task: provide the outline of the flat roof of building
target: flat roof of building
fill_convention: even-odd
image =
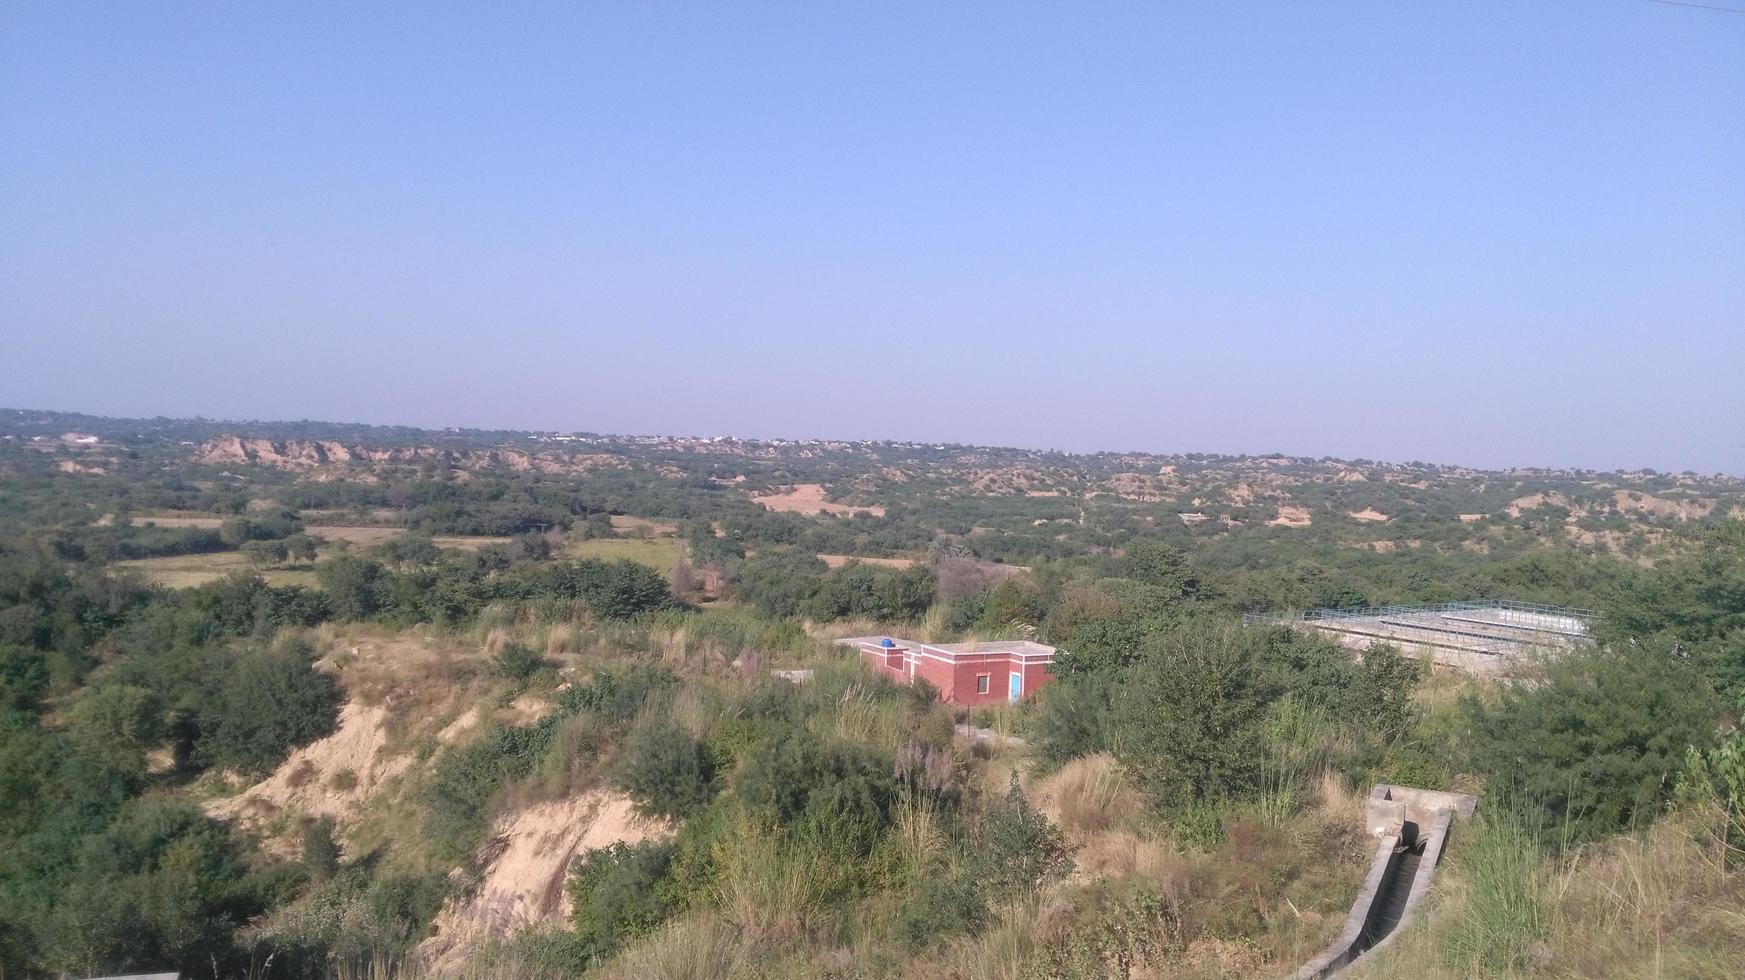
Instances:
[[[833,642],[838,645],[859,647],[864,646],[881,646],[886,639],[901,647],[920,648],[954,654],[997,653],[1007,652],[1028,656],[1054,655],[1057,651],[1054,647],[1027,640],[998,640],[943,644],[931,644],[885,635],[841,637]]]
[[[1030,655],[1051,655],[1057,652],[1055,647],[1026,640],[1011,640],[1007,641],[983,641],[949,644],[926,644],[930,649],[941,650],[956,653],[978,653],[1009,652]]]

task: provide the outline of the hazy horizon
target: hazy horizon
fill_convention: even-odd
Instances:
[[[8,3],[0,16],[0,403],[113,416],[297,419],[469,428],[914,441],[1092,451],[1263,453],[1476,466],[1745,473],[1745,15],[1633,0],[1534,4],[1081,6],[673,7],[239,7]]]
[[[360,419],[302,418],[248,418],[217,416],[143,416],[109,415],[66,409],[0,406],[0,412],[17,411],[50,412],[117,420],[148,421],[160,418],[175,422],[199,422],[219,426],[237,426],[236,431],[226,433],[243,438],[261,438],[260,434],[248,432],[246,426],[329,425],[335,426],[356,425],[414,429],[427,432],[502,432],[520,435],[585,435],[621,439],[659,438],[682,439],[728,439],[744,442],[805,441],[859,443],[889,442],[919,445],[960,445],[967,448],[1081,455],[1221,456],[1263,458],[1272,456],[1368,464],[1397,465],[1427,464],[1447,468],[1493,471],[1544,469],[1623,474],[1648,470],[1669,475],[1717,476],[1745,480],[1745,473],[1696,470],[1664,470],[1649,466],[1588,467],[1522,464],[1489,466],[1462,460],[1299,453],[1282,450],[1226,450],[1215,447],[1104,446],[1078,449],[1069,447],[879,436],[844,436],[826,433],[814,434],[776,433],[759,434],[707,431],[615,431],[570,427],[553,427],[444,425]]]

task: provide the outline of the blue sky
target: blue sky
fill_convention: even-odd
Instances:
[[[1647,466],[1745,474],[1745,16],[1634,0],[1397,3],[837,4],[11,3],[0,17],[0,405],[135,415],[286,418],[603,431],[947,440],[1050,448],[1287,453],[1497,465]]]

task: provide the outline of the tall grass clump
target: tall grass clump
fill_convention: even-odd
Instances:
[[[878,697],[873,690],[857,685],[844,690],[837,698],[834,711],[821,717],[827,722],[831,734],[845,741],[876,746],[894,751],[910,734],[902,704],[890,699]]]
[[[1309,794],[1309,788],[1327,768],[1331,752],[1332,728],[1326,709],[1307,704],[1295,696],[1286,696],[1270,706],[1263,727],[1263,748],[1255,810],[1263,820],[1275,826],[1281,825],[1300,809]]]
[[[1440,937],[1440,959],[1456,973],[1474,976],[1500,975],[1530,966],[1536,946],[1549,932],[1548,898],[1540,870],[1542,854],[1533,830],[1519,811],[1505,802],[1491,801],[1464,830],[1471,835],[1459,855],[1458,887],[1464,900],[1459,915]]]
[[[748,936],[764,940],[791,940],[801,936],[820,923],[827,910],[833,880],[841,875],[841,855],[829,854],[808,838],[769,832],[747,818],[715,851],[719,869],[717,901],[725,917]]]
[[[601,974],[602,980],[724,980],[738,974],[746,955],[737,929],[713,912],[703,912],[674,922],[630,947]]]
[[[1040,784],[1038,794],[1044,809],[1053,811],[1060,826],[1074,841],[1083,842],[1096,835],[1130,822],[1142,812],[1145,804],[1117,762],[1104,752],[1074,759]]]

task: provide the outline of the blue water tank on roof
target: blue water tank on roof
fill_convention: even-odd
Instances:
[[[885,638],[881,640],[881,646],[885,648],[894,648],[895,644],[893,640],[889,638]]]

